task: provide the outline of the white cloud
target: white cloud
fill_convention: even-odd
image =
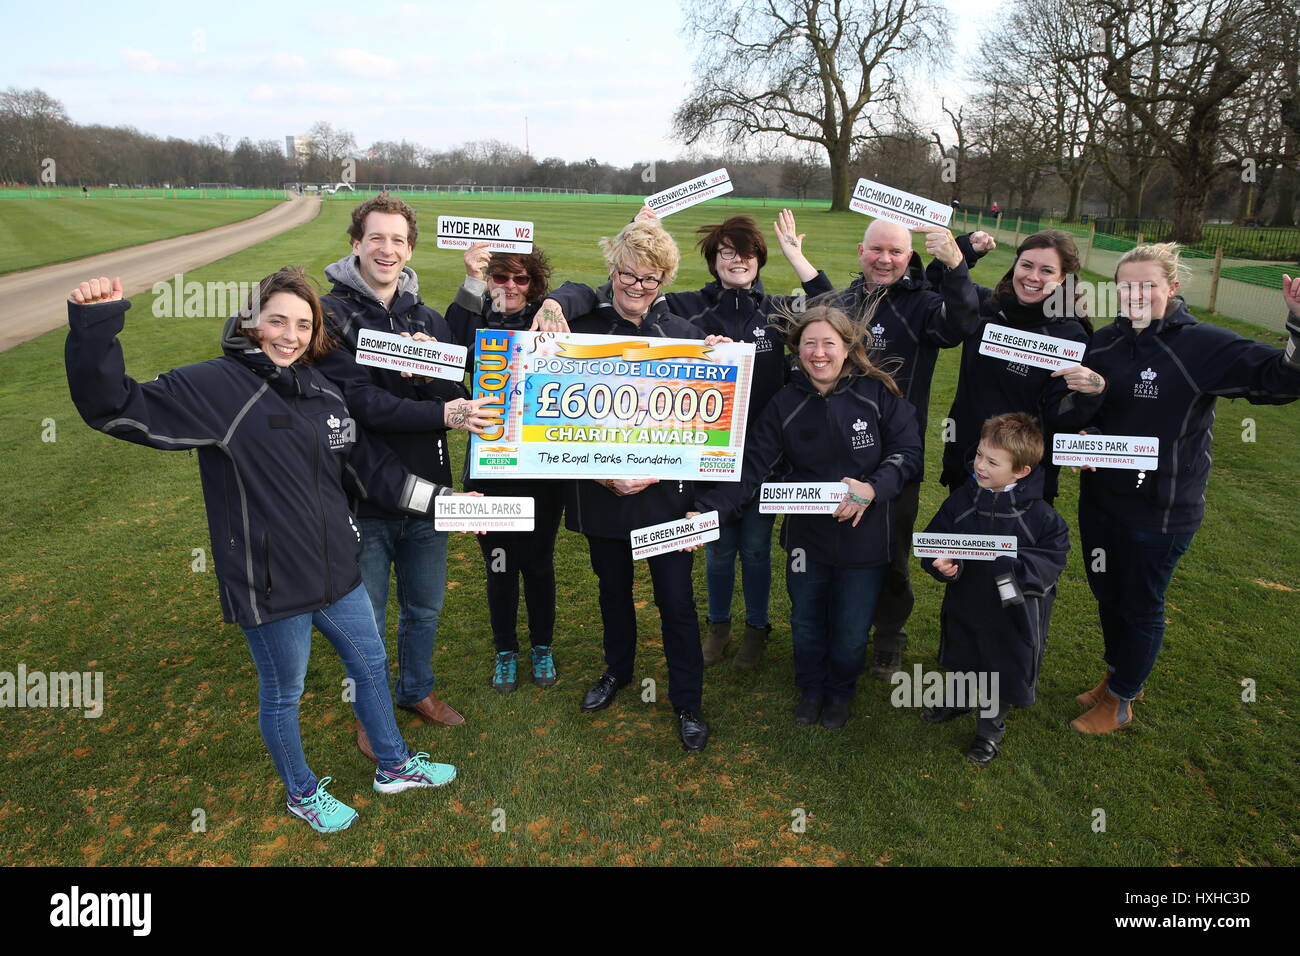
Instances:
[[[122,48],[119,52],[121,59],[128,68],[137,72],[146,73],[157,73],[163,70],[170,72],[175,70],[175,64],[161,60],[148,51],[130,48]]]
[[[331,57],[335,63],[345,71],[357,77],[380,79],[399,75],[399,67],[396,61],[362,49],[352,48],[332,51]]]
[[[276,91],[270,84],[264,83],[260,83],[248,92],[246,99],[252,102],[266,102],[274,100],[278,97]]]

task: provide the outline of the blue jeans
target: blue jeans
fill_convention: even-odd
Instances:
[[[1165,593],[1177,563],[1190,546],[1195,533],[1165,534],[1130,529],[1082,501],[1078,515],[1083,553],[1089,584],[1097,601],[1105,648],[1105,659],[1112,672],[1108,689],[1124,699],[1135,699],[1149,676],[1162,645],[1165,625]],[[1094,571],[1095,554],[1099,548],[1104,550],[1105,571]]]
[[[865,665],[868,636],[878,596],[889,571],[887,564],[870,567],[841,568],[802,557],[802,571],[787,559],[787,587],[791,600],[791,625],[796,684],[804,690],[819,694],[824,698],[845,701],[851,700]]]
[[[411,755],[397,727],[387,681],[387,662],[384,644],[377,632],[371,607],[361,585],[332,605],[256,627],[243,627],[259,677],[259,727],[275,766],[290,796],[297,798],[313,793],[318,777],[308,768],[301,741],[298,712],[308,665],[313,623],[335,648],[355,686],[354,712],[363,724],[381,767],[395,769],[407,761]]]
[[[759,503],[757,498],[746,505],[738,518],[721,526],[719,539],[705,544],[707,562],[706,575],[708,594],[708,622],[730,621],[735,574],[735,561],[738,552],[741,562],[743,591],[747,623],[757,628],[766,628],[769,622],[768,612],[771,581],[771,541],[775,515],[759,514]]]
[[[412,518],[398,519],[361,518],[362,549],[360,567],[364,585],[372,604],[374,618],[381,637],[387,638],[386,616],[390,568],[395,568],[399,608],[398,639],[398,677],[393,697],[399,706],[413,706],[425,698],[435,687],[432,659],[445,592],[446,577],[447,533],[435,531],[432,520]]]

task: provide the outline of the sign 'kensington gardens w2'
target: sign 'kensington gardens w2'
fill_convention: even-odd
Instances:
[[[477,332],[472,397],[492,397],[486,409],[494,418],[483,436],[470,436],[471,478],[513,477],[564,478],[643,477],[683,480],[739,481],[755,347],[751,344],[729,343],[706,347],[700,340],[661,338],[651,339],[585,334],[482,330]]]

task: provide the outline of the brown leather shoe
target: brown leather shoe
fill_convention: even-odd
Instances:
[[[359,751],[370,760],[377,763],[377,758],[369,742],[364,726],[358,718],[355,723],[356,737],[356,741]]]
[[[1110,733],[1128,726],[1132,723],[1132,702],[1129,702],[1127,719],[1120,723],[1119,716],[1123,706],[1121,700],[1106,690],[1100,700],[1094,707],[1070,723],[1070,727],[1081,733],[1102,735]]]
[[[1094,708],[1108,690],[1110,673],[1108,672],[1097,686],[1090,690],[1076,696],[1076,702],[1082,706],[1089,708]],[[1144,699],[1144,690],[1142,690],[1137,697],[1138,701]]]
[[[414,705],[398,705],[403,709],[419,714],[427,722],[450,726],[459,725],[465,723],[465,718],[451,707],[439,699],[434,693],[430,692],[428,696]]]

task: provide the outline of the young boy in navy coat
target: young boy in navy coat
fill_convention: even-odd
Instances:
[[[1068,527],[1058,513],[1042,499],[1043,473],[1037,466],[1044,452],[1043,436],[1032,415],[1010,412],[988,419],[983,425],[971,479],[952,493],[926,528],[926,533],[1015,536],[1018,554],[989,561],[922,558],[922,568],[947,586],[941,610],[940,662],[951,672],[990,675],[979,684],[997,689],[991,701],[981,701],[976,735],[965,756],[982,766],[997,756],[1006,728],[1004,719],[1011,706],[1030,706],[1036,699],[1036,683],[1055,595],[1055,583],[1065,565],[1069,547]],[[941,706],[923,708],[920,716],[929,723],[943,723],[971,710],[950,700]]]

